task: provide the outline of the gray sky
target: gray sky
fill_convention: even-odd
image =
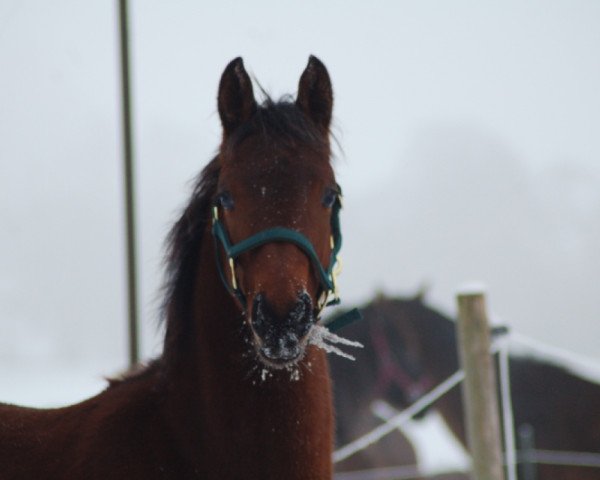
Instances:
[[[523,333],[543,341],[600,360],[597,340],[600,336],[600,162],[600,61],[600,3],[593,1],[472,2],[468,1],[278,2],[163,2],[147,0],[132,4],[141,282],[145,358],[161,350],[156,324],[164,236],[189,194],[189,181],[216,151],[220,132],[215,100],[220,73],[230,59],[242,54],[247,67],[273,96],[295,93],[299,77],[311,52],[325,61],[334,82],[336,134],[344,151],[337,159],[337,171],[347,199],[343,215],[345,268],[341,287],[347,304],[365,300],[379,287],[390,293],[411,293],[427,281],[432,302],[452,313],[454,292],[462,282],[475,279],[488,285],[490,306],[494,314]],[[39,403],[74,399],[97,387],[97,379],[126,365],[123,234],[116,21],[113,2],[0,0],[0,399]],[[51,383],[65,395],[48,394]]]

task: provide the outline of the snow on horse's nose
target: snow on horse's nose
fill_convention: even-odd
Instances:
[[[314,323],[312,300],[306,292],[298,293],[296,304],[284,315],[277,315],[270,306],[265,294],[260,293],[255,296],[252,307],[251,318],[251,326],[258,340],[257,348],[260,355],[270,363],[283,366],[300,358],[304,351],[304,346],[302,341]]]

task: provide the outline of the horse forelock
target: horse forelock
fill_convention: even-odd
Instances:
[[[255,135],[261,137],[270,144],[274,146],[296,148],[299,144],[316,149],[329,151],[329,136],[325,134],[303,113],[290,96],[283,96],[278,102],[272,99],[264,92],[265,99],[249,121],[240,126],[230,135],[225,138],[222,145],[222,151],[234,148],[250,136]]]

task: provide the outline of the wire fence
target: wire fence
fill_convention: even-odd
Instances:
[[[464,377],[464,372],[459,370],[407,408],[386,422],[364,435],[334,452],[333,457],[334,464],[349,457],[375,443],[379,440],[399,427],[405,424],[415,415],[429,406],[462,381]]]

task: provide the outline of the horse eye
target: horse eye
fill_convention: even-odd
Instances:
[[[228,192],[222,192],[217,196],[216,203],[226,210],[230,210],[234,208],[234,202],[232,197],[230,193]]]
[[[328,188],[325,193],[322,200],[322,204],[327,208],[332,208],[335,203],[337,199],[338,195],[338,193],[334,190],[330,188]]]

